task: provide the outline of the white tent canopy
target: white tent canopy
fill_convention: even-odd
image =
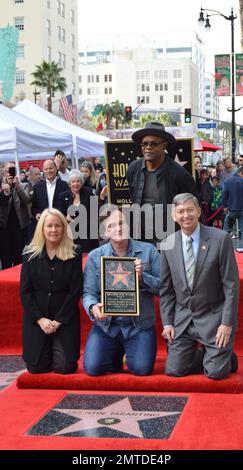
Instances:
[[[22,115],[31,117],[33,119],[41,123],[45,124],[54,129],[71,134],[73,136],[74,152],[79,157],[85,158],[86,157],[104,156],[104,141],[109,140],[105,137],[84,129],[76,125],[66,121],[40,107],[29,100],[25,99],[22,102],[15,106],[14,110]]]
[[[5,122],[0,120],[0,152],[7,152],[15,150],[16,131],[15,127],[5,123]],[[0,159],[1,161],[1,156]]]
[[[51,128],[19,114],[5,106],[0,104],[0,161],[5,161],[11,159],[15,159],[16,164],[18,160],[28,160],[42,158],[47,158],[53,155],[57,148],[61,148],[68,154],[70,154],[72,150],[72,138],[71,134],[56,131]]]

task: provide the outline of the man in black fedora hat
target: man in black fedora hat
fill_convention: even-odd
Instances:
[[[143,158],[133,161],[129,166],[127,172],[127,177],[131,201],[142,206],[145,204],[151,204],[154,213],[155,205],[163,205],[163,231],[166,232],[167,226],[166,205],[171,204],[175,195],[186,192],[196,195],[196,191],[195,182],[191,174],[173,160],[176,151],[177,143],[173,135],[167,132],[163,124],[159,122],[148,122],[144,128],[136,131],[132,135],[132,140],[142,148]],[[159,240],[154,232],[153,238],[149,240],[145,235],[145,218],[141,216],[141,239],[157,243]],[[153,226],[155,226],[155,220],[153,220]]]

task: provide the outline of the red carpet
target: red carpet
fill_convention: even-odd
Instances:
[[[161,338],[161,324],[158,312],[158,305],[156,305],[158,346],[158,355],[154,374],[147,377],[134,377],[133,375],[125,373],[121,374],[114,374],[95,378],[84,375],[81,369],[77,374],[66,376],[61,376],[57,374],[46,374],[37,376],[26,373],[22,374],[17,381],[20,388],[46,388],[108,390],[129,390],[152,391],[170,391],[219,393],[241,393],[243,386],[243,374],[238,373],[223,381],[212,381],[201,375],[181,378],[173,378],[167,377],[162,374],[163,366],[162,356],[166,355],[164,344]],[[22,307],[20,303],[19,292],[19,282],[20,266],[0,272],[0,283],[1,287],[0,294],[0,354],[21,354],[22,348]],[[237,333],[235,345],[235,350],[238,356],[243,356],[243,254],[236,253],[238,265],[239,265],[241,286],[241,300],[239,306],[239,329]],[[81,305],[81,321],[82,351],[84,346],[89,328],[91,324]]]
[[[187,394],[189,399],[175,428],[169,439],[161,440],[150,439],[90,438],[51,436],[26,436],[27,431],[61,400],[68,392],[61,390],[20,390],[13,385],[1,392],[0,409],[1,420],[0,437],[0,449],[11,450],[38,450],[85,450],[105,450],[109,449],[116,450],[179,450],[225,450],[243,450],[243,439],[242,426],[243,418],[242,395],[208,394]],[[148,396],[153,394],[136,392],[136,395]],[[167,394],[165,395],[181,396],[179,393]],[[83,390],[82,395],[90,393]],[[155,393],[161,397],[166,394]],[[119,391],[119,395],[128,395]],[[97,396],[103,392],[96,392]],[[107,395],[114,392],[106,392]]]
[[[112,374],[96,377],[90,377],[85,374],[81,368],[75,374],[63,375],[53,373],[33,375],[27,372],[20,375],[17,380],[17,384],[18,388],[47,389],[91,390],[135,391],[162,392],[193,392],[216,393],[242,393],[243,389],[243,376],[238,373],[232,374],[229,378],[219,381],[209,379],[202,374],[176,378],[166,376],[162,372],[164,368],[165,358],[157,358],[155,370],[151,376],[139,377],[126,372],[117,374]],[[242,360],[242,369],[243,367],[243,358]]]

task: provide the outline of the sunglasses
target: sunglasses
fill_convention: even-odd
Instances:
[[[144,141],[146,142],[142,142],[140,145],[142,149],[148,147],[155,148],[160,145],[165,143],[165,141],[156,142],[154,141]]]

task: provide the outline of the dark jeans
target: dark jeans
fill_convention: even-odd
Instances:
[[[136,334],[124,339],[122,331],[114,338],[105,333],[99,326],[94,325],[91,330],[85,347],[84,356],[84,369],[87,374],[95,376],[104,374],[110,372],[120,372],[122,369],[124,352],[126,355],[126,359],[128,370],[136,375],[149,375],[153,370],[156,354],[156,335],[154,327],[147,329],[139,330]]]
[[[62,374],[67,374],[74,373],[77,369],[78,365],[77,361],[69,361],[65,356],[61,342],[59,338],[58,333],[51,335],[46,335],[45,340],[41,354],[40,358],[37,364],[33,365],[29,364],[26,365],[29,372],[34,374],[39,373],[54,372]]]

